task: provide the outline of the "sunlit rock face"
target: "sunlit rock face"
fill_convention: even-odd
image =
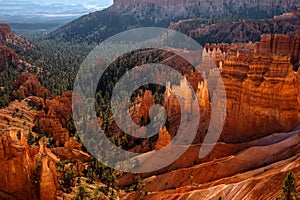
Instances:
[[[274,35],[269,34],[265,34],[261,36],[261,42],[256,44],[255,51],[256,53],[263,54],[272,54],[287,55],[291,56],[292,62],[299,65],[300,53],[300,35],[296,35],[295,37],[290,37],[287,35],[276,34]]]
[[[262,35],[261,42],[244,44],[214,44],[206,45],[204,52],[204,56],[211,56],[220,69],[226,90],[227,100],[227,115],[221,141],[235,143],[248,141],[266,136],[272,133],[292,130],[299,122],[299,73],[295,72],[295,63],[299,62],[299,36],[290,37],[285,35]]]
[[[226,89],[227,99],[227,116],[221,140],[227,142],[244,142],[259,138],[275,132],[288,131],[293,129],[299,121],[299,74],[294,72],[290,57],[277,55],[267,55],[247,53],[237,52],[229,52],[226,57],[222,65],[222,75]]]
[[[19,146],[13,145],[13,141],[10,136],[9,132],[0,134],[0,162],[1,166],[0,179],[0,186],[1,190],[0,195],[2,197],[22,199],[31,198],[35,197],[34,191],[32,190],[31,175],[32,170],[34,170],[35,165],[30,153],[30,148],[25,145]]]

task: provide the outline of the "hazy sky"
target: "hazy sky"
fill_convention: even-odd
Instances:
[[[72,4],[92,5],[110,6],[111,4],[112,6],[113,0],[13,0],[13,2],[19,2],[30,1],[36,4],[51,4],[56,3],[69,5]],[[11,0],[2,0],[1,2],[11,2]]]
[[[66,14],[71,15],[69,14],[74,14],[78,16],[99,10],[101,10],[113,4],[113,0],[0,0],[0,16],[7,16],[5,15],[13,16],[26,15],[26,16],[30,15],[43,14],[62,14],[62,15]]]

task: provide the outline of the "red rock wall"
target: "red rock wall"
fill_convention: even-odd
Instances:
[[[43,110],[39,111],[38,114],[39,123],[40,123],[42,129],[44,130],[45,134],[49,134],[53,136],[53,138],[56,142],[56,146],[64,146],[65,142],[69,140],[69,134],[67,129],[66,128],[67,122],[71,114],[72,110],[72,92],[69,91],[62,94],[62,95],[46,101],[46,103],[44,106]],[[36,124],[37,126],[37,122],[36,120]]]
[[[165,127],[161,129],[158,136],[158,140],[155,146],[155,149],[158,150],[166,146],[172,142],[172,139],[166,128],[167,127]]]
[[[257,43],[255,48],[255,52],[257,53],[264,54],[274,54],[289,55],[294,59],[298,61],[299,61],[300,57],[300,35],[298,35],[292,38],[286,35],[277,34],[273,35],[269,34],[265,34],[261,36],[261,42]]]
[[[299,115],[300,105],[300,90],[299,85],[300,81],[299,73],[294,73],[290,57],[286,56],[272,55],[265,55],[249,53],[235,52],[232,51],[227,54],[221,71],[226,90],[227,98],[227,116],[221,140],[230,143],[244,142],[263,137],[272,133],[292,130],[300,121]]]
[[[2,135],[0,138],[0,164],[1,168],[0,175],[0,197],[6,197],[10,199],[36,199],[35,195],[32,189],[31,179],[31,173],[34,169],[34,161],[30,157],[30,150],[26,146],[22,146],[18,147],[13,145],[11,137],[8,135]]]
[[[45,156],[43,157],[42,158],[42,162],[40,184],[40,200],[55,200],[56,198],[56,193],[57,187],[55,184],[55,175],[57,174],[54,175],[50,168],[54,168],[55,169],[53,162],[50,162],[48,167],[48,158],[49,157]]]
[[[231,142],[236,143],[248,141],[262,137],[275,132],[288,131],[292,129],[296,124],[300,122],[299,108],[300,102],[299,73],[293,72],[293,64],[295,64],[295,60],[299,62],[299,36],[294,37],[289,37],[285,35],[263,35],[260,43],[252,44],[253,43],[243,44],[210,44],[205,46],[202,65],[208,64],[208,57],[211,57],[221,71],[226,90],[227,100],[227,116],[221,140],[227,142]]]

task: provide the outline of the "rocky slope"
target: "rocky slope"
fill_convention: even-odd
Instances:
[[[61,161],[68,160],[78,164],[74,170],[75,174],[81,174],[84,169],[82,162],[86,162],[89,158],[89,155],[81,151],[81,146],[74,138],[70,138],[68,130],[65,128],[71,112],[71,102],[72,93],[68,92],[59,97],[52,98],[50,93],[47,99],[31,95],[38,95],[40,91],[50,92],[39,83],[34,75],[23,73],[19,79],[15,81],[15,87],[19,87],[18,91],[31,91],[23,94],[29,95],[23,100],[11,102],[9,106],[0,110],[0,162],[2,171],[0,174],[0,198],[19,199],[37,199],[52,200],[56,199],[61,188],[59,179],[61,179],[62,174],[57,174],[57,164]]]
[[[292,158],[284,160],[275,164],[245,173],[243,173],[234,176],[198,186],[195,182],[190,186],[181,187],[175,190],[169,190],[162,192],[152,192],[147,195],[144,199],[181,199],[217,199],[221,197],[224,199],[245,199],[249,200],[258,198],[259,197],[263,199],[276,199],[276,197],[280,196],[281,185],[284,178],[289,171],[293,171],[298,178],[299,176],[299,155]],[[124,197],[124,199],[134,199],[141,198],[140,194],[132,194]],[[299,185],[297,185],[297,189],[299,190]]]
[[[261,18],[272,17],[300,6],[299,2],[295,0],[283,1],[272,1],[268,0],[260,1],[253,0],[243,1],[239,1],[227,0],[222,2],[215,0],[208,1],[182,0],[150,0],[139,2],[141,1],[115,1],[112,6],[104,10],[89,14],[64,26],[53,32],[50,36],[52,39],[80,42],[84,41],[89,43],[98,42],[118,33],[132,28],[153,26],[164,27],[168,27],[171,21],[176,21],[180,19],[200,18],[231,18],[234,16],[246,18]]]
[[[171,10],[176,11],[171,15],[175,16],[177,15],[182,17],[189,16],[190,18],[197,15],[204,18],[209,18],[234,15],[241,16],[247,16],[253,18],[260,17],[262,11],[266,11],[263,15],[269,14],[273,15],[274,13],[279,12],[285,9],[294,8],[299,6],[299,2],[293,0],[284,2],[278,1],[273,1],[271,2],[267,0],[261,1],[256,1],[252,0],[244,1],[239,0],[239,1],[226,0],[220,3],[220,1],[214,0],[206,1],[208,0],[202,0],[198,1],[194,0],[146,0],[141,2],[137,0],[129,1],[131,0],[115,0],[114,5],[121,10],[125,8],[129,8],[150,7],[159,7],[166,10]],[[250,16],[251,9],[254,15]],[[170,13],[166,13],[165,17],[171,14]]]
[[[26,73],[25,72],[21,74],[21,75],[13,84],[13,86],[16,90],[13,92],[15,96],[21,95],[22,96],[27,97],[32,96],[43,97],[48,98],[46,97],[51,97],[50,91],[42,86],[35,75]]]
[[[18,51],[18,52],[23,51],[29,50],[30,49],[34,49],[35,47],[34,45],[22,37],[14,33],[11,28],[9,24],[4,24],[0,23],[0,45],[9,46],[7,47],[12,48]]]
[[[21,47],[22,46],[23,48],[21,49],[25,50],[27,48],[31,48],[34,46],[27,41],[21,37],[13,33],[9,25],[7,24],[0,24],[0,44],[5,45],[13,45]]]
[[[41,97],[39,98],[35,98],[30,104],[37,109],[36,115],[36,119],[34,121],[35,125],[34,130],[41,129],[44,134],[49,135],[53,138],[56,146],[63,146],[69,139],[69,133],[66,127],[72,112],[72,92],[70,91],[63,93],[62,96],[52,97],[52,96],[48,89],[42,86],[34,74],[22,73],[20,77],[12,84],[16,90],[12,92],[14,96],[32,97]]]
[[[198,19],[180,20],[180,21],[171,23],[169,28],[186,34],[195,39],[203,45],[206,43],[219,43],[224,42],[229,43],[254,42],[259,41],[261,35],[265,33],[266,34],[275,34],[273,33],[285,34],[290,33],[290,35],[294,35],[299,32],[300,10],[295,10],[295,11],[278,16],[271,19],[267,19],[255,20],[251,19],[228,21],[215,22],[215,23],[202,19]]]
[[[8,67],[19,63],[19,58],[17,54],[14,51],[7,47],[3,45],[4,46],[0,46],[0,72],[1,72],[8,68]]]
[[[0,174],[0,198],[19,199],[53,199],[56,195],[56,186],[52,187],[57,178],[55,174],[47,172],[48,166],[53,165],[53,162],[57,162],[59,159],[47,150],[41,142],[40,145],[40,150],[36,147],[30,147],[27,141],[30,132],[35,136],[38,134],[30,131],[34,125],[34,121],[37,113],[34,109],[34,101],[39,99],[34,97],[30,97],[22,101],[18,101],[11,103],[9,107],[0,110],[1,127],[0,132],[0,160],[2,172]],[[47,190],[39,189],[39,187],[43,188],[47,188]],[[48,177],[45,181],[43,177]]]
[[[10,28],[9,25],[5,24],[0,24],[0,72],[4,71],[6,69],[10,66],[19,64],[19,60],[18,56],[13,50],[6,46],[7,45],[11,45],[18,41],[20,42],[20,38],[13,33]]]
[[[36,48],[30,43],[24,39],[12,32],[10,26],[6,24],[0,24],[0,77],[1,75],[0,82],[0,89],[1,87],[0,94],[3,95],[7,95],[12,89],[12,82],[17,79],[19,75],[23,72],[42,71],[41,69],[23,60],[20,55],[20,52],[24,52],[30,49]]]
[[[225,199],[254,199],[258,197],[265,199],[272,199],[280,195],[281,191],[281,183],[288,171],[292,171],[299,175],[299,152],[298,148],[299,138],[299,131],[298,127],[295,131],[288,133],[275,134],[270,137],[266,137],[249,143],[244,143],[239,145],[235,145],[235,148],[240,148],[240,150],[235,149],[236,153],[232,152],[227,155],[223,154],[220,158],[209,159],[201,164],[176,170],[159,175],[149,177],[143,181],[143,190],[149,191],[149,195],[144,198],[149,199],[171,199],[176,198],[199,199],[213,199],[221,197]],[[230,149],[229,144],[220,144],[215,147],[215,151],[222,151],[220,147],[226,145],[225,149]],[[138,198],[139,194],[128,194],[124,199],[131,199]],[[197,157],[191,151],[185,156],[193,156]],[[194,177],[191,180],[190,176]],[[268,187],[263,186],[268,184]]]

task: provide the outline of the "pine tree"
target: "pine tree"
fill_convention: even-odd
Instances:
[[[284,196],[286,200],[292,200],[293,194],[294,196],[297,192],[296,185],[296,180],[294,175],[293,172],[289,172],[284,180],[284,182],[282,188]]]

